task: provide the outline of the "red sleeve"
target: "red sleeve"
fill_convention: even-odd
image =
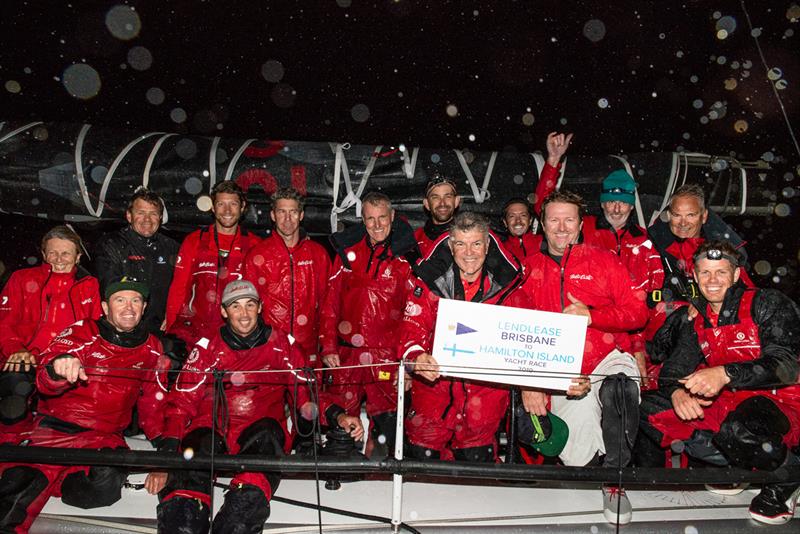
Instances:
[[[334,273],[328,280],[326,293],[320,313],[320,320],[319,337],[321,349],[321,355],[335,354],[338,353],[338,326],[340,319],[342,290],[345,278],[349,272],[345,270],[340,257],[338,255],[334,262]]]
[[[163,434],[168,380],[167,373],[170,368],[170,360],[163,355],[163,350],[160,341],[151,336],[152,344],[148,342],[148,347],[154,354],[153,372],[146,378],[142,388],[142,393],[137,403],[139,418],[139,423],[148,439],[152,439]]]
[[[631,276],[619,259],[613,256],[597,255],[594,261],[598,268],[597,272],[604,273],[608,281],[607,288],[612,294],[612,305],[591,309],[591,327],[606,332],[627,332],[640,329],[646,324],[648,317],[648,309],[646,303],[646,293],[642,290],[633,290]]]
[[[424,282],[412,275],[409,279],[408,294],[403,318],[400,327],[399,338],[400,342],[398,356],[399,360],[405,359],[413,361],[422,353],[428,353],[432,350],[433,334],[438,306],[438,297],[432,295]]]
[[[93,340],[96,336],[92,336],[89,325],[80,320],[68,328],[53,340],[40,356],[36,376],[36,385],[38,392],[44,395],[57,396],[76,386],[61,378],[55,379],[51,377],[46,366],[58,357],[66,354],[84,362],[83,351],[92,344]]]
[[[164,413],[163,431],[161,435],[167,438],[175,438],[182,439],[187,428],[202,406],[202,401],[208,386],[214,381],[211,372],[217,360],[208,348],[210,343],[208,339],[202,337],[194,346],[191,351],[168,395]]]
[[[103,313],[101,304],[102,298],[100,294],[99,282],[97,278],[91,276],[91,280],[89,283],[89,289],[93,296],[92,303],[88,318],[92,320],[96,320],[100,318]],[[76,317],[76,320],[83,319],[85,317]]]
[[[541,206],[545,198],[556,189],[556,185],[558,181],[561,165],[554,167],[546,163],[545,163],[538,181],[535,193],[534,212],[538,215],[540,215]]]
[[[169,290],[166,309],[166,324],[168,328],[174,323],[181,310],[184,303],[192,282],[192,271],[196,256],[200,232],[198,231],[187,236],[180,247],[174,270],[173,277]]]
[[[22,285],[20,278],[19,271],[13,273],[0,294],[0,353],[3,357],[3,361],[9,356],[14,353],[23,350],[27,350],[23,340],[19,335],[15,327],[23,319],[22,311],[25,305]]]

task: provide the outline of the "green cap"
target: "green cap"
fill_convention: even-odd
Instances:
[[[114,294],[120,291],[131,290],[137,292],[146,300],[149,295],[149,289],[147,284],[139,281],[135,278],[127,276],[123,276],[114,280],[106,286],[103,295],[105,302]]]
[[[517,437],[519,441],[531,447],[542,455],[554,457],[559,455],[566,445],[569,435],[569,430],[565,421],[549,411],[546,416],[539,416],[526,412],[521,404],[516,407]]]

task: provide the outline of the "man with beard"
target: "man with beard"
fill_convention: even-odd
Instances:
[[[304,198],[293,188],[280,188],[271,196],[272,208],[270,214],[275,227],[271,235],[250,251],[245,261],[244,278],[254,283],[264,304],[262,314],[265,322],[293,336],[297,341],[304,356],[306,366],[319,367],[318,350],[319,309],[323,301],[330,272],[330,257],[325,249],[306,235],[300,226],[304,216]]]
[[[178,243],[160,232],[164,208],[162,200],[155,192],[143,188],[136,191],[130,199],[126,211],[127,226],[114,233],[104,235],[96,246],[95,257],[95,268],[102,290],[113,280],[125,276],[134,278],[150,287],[150,297],[142,321],[149,332],[157,335],[166,328],[165,317],[168,293],[179,248]]]
[[[404,220],[396,217],[389,198],[384,193],[370,192],[362,198],[362,223],[332,235],[331,240],[337,254],[321,316],[320,339],[324,364],[333,370],[329,372],[333,382],[327,390],[350,415],[359,416],[362,399],[366,396],[366,411],[372,422],[374,438],[385,437],[384,442],[390,451],[394,449],[397,411],[397,364],[396,333],[401,323],[411,265],[417,256],[417,248],[411,228]],[[358,368],[359,364],[374,366]]]
[[[509,399],[507,388],[470,380],[441,377],[436,359],[431,355],[434,327],[440,299],[451,299],[500,305],[520,281],[521,274],[517,260],[501,246],[498,238],[489,230],[489,224],[485,217],[471,212],[461,212],[454,217],[449,232],[442,234],[425,257],[413,267],[415,276],[410,278],[409,295],[400,332],[400,356],[414,363],[411,407],[404,426],[408,440],[407,455],[417,459],[454,459],[458,461],[493,462],[497,459],[496,433],[505,414]]]
[[[129,424],[134,406],[139,409],[140,423],[149,439],[160,436],[163,424],[162,409],[166,377],[160,373],[169,367],[169,361],[161,355],[161,343],[140,323],[148,294],[147,286],[133,280],[123,278],[107,284],[102,305],[104,316],[97,321],[86,319],[75,323],[60,334],[41,355],[36,380],[40,398],[33,430],[28,444],[32,446],[81,448],[85,449],[128,448],[121,432]],[[25,533],[50,497],[59,495],[64,503],[85,509],[111,505],[120,499],[127,472],[123,469],[106,466],[64,466],[33,464],[7,464],[0,467],[3,471],[0,481],[0,532]]]
[[[749,470],[757,469],[773,471],[782,466],[800,465],[796,447],[800,441],[800,362],[800,309],[788,298],[776,290],[748,288],[741,281],[741,256],[731,243],[721,240],[700,244],[693,256],[693,275],[700,294],[694,307],[684,307],[673,314],[672,350],[662,369],[659,390],[642,400],[650,404],[649,417],[642,417],[640,445],[656,449],[657,465],[663,465],[664,452],[678,445],[691,458],[707,466],[735,466]],[[757,521],[770,524],[782,524],[792,519],[800,490],[800,482],[766,484],[750,504],[750,516]]]
[[[225,181],[216,185],[211,195],[214,223],[188,235],[181,245],[167,301],[166,321],[168,333],[175,334],[191,346],[209,331],[217,329],[223,322],[219,312],[221,293],[228,282],[242,278],[246,254],[259,242],[259,238],[239,225],[246,204],[245,194],[237,184],[231,181]]]
[[[515,197],[506,202],[502,211],[502,221],[507,233],[504,239],[503,244],[519,261],[523,261],[526,256],[536,250],[541,241],[541,236],[537,236],[530,232],[533,219],[532,208],[525,198]]]
[[[436,173],[429,181],[426,186],[425,198],[423,200],[423,206],[429,214],[429,218],[424,225],[415,231],[415,237],[421,254],[425,256],[432,247],[433,243],[443,234],[447,231],[461,200],[457,190],[456,182],[452,179],[443,175]]]
[[[257,290],[249,280],[229,282],[223,293],[221,310],[225,325],[197,342],[174,388],[169,395],[161,450],[191,449],[197,453],[228,453],[261,457],[282,455],[290,442],[284,403],[289,399],[291,412],[302,414],[292,420],[296,432],[298,419],[319,417],[330,425],[338,425],[357,441],[363,437],[363,428],[358,417],[348,416],[341,407],[327,402],[325,394],[313,404],[303,365],[303,357],[291,337],[267,324],[260,318],[261,302]],[[209,530],[211,472],[178,470],[167,477],[167,473],[151,473],[144,484],[149,493],[159,493],[160,503],[157,510],[158,532],[163,534],[184,533],[202,534]],[[212,530],[215,534],[260,533],[270,512],[269,503],[280,482],[280,473],[241,472],[233,476],[222,507],[214,518]]]

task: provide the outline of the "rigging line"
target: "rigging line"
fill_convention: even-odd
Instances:
[[[767,80],[777,101],[796,152],[800,157],[800,147],[790,120],[787,113],[774,81],[767,76]],[[754,28],[748,11],[746,5],[745,0],[740,0],[741,7],[756,45],[756,48],[766,72],[770,70],[757,35],[753,35]]]
[[[314,458],[314,467],[315,487],[317,506],[318,524],[319,534],[323,534],[322,525],[321,495],[320,490],[319,462],[318,453],[316,442],[317,435],[321,436],[319,405],[319,395],[318,382],[313,371],[309,371],[309,378],[312,382],[312,388],[310,388],[310,393],[312,397],[312,401],[317,407],[317,413],[312,422],[312,431],[314,435],[312,439],[312,446]]]

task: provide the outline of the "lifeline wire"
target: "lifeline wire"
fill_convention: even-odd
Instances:
[[[787,113],[774,81],[767,76],[768,81],[781,111],[791,139],[798,156],[800,156],[800,147]],[[741,7],[746,19],[756,46],[759,55],[766,72],[770,70],[759,41],[758,36],[753,33],[754,29],[748,12],[746,7],[745,0],[740,0]]]

